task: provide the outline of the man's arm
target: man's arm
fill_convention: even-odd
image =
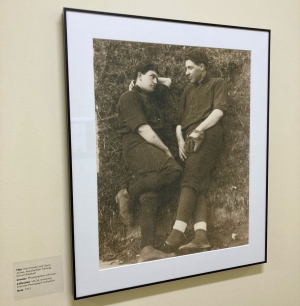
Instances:
[[[144,124],[138,127],[138,132],[145,140],[151,144],[164,152],[169,156],[173,158],[174,158],[169,149],[161,140],[152,128],[148,124]]]
[[[214,89],[214,102],[213,100],[214,109],[211,113],[196,129],[197,130],[201,132],[206,130],[210,128],[216,124],[223,116],[223,111],[227,111],[228,92],[227,85],[224,79],[219,78],[215,81],[213,89]],[[197,136],[196,132],[189,135],[193,137]]]
[[[170,78],[158,77],[158,84],[164,85],[168,87],[170,87],[172,83],[171,79]]]
[[[171,79],[169,78],[158,77],[158,84],[165,85],[165,86],[170,87],[172,83]],[[129,90],[130,92],[135,84],[135,80],[132,80],[129,85]]]
[[[182,161],[184,161],[187,157],[187,155],[184,149],[185,143],[182,132],[182,128],[181,125],[177,125],[176,128],[176,134],[179,150],[179,156]]]
[[[223,111],[219,109],[214,109],[210,115],[195,129],[199,131],[204,131],[210,128],[216,124],[223,116]],[[197,133],[192,133],[188,136],[195,137],[199,136],[198,135]]]

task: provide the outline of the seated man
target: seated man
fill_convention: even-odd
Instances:
[[[158,68],[155,64],[148,62],[143,62],[137,67],[135,75],[135,86],[120,97],[117,107],[120,132],[122,136],[123,156],[125,163],[129,170],[133,171],[137,177],[137,181],[127,189],[123,189],[119,191],[116,197],[116,201],[119,206],[121,219],[124,224],[130,226],[133,222],[133,217],[130,211],[130,202],[133,197],[138,197],[141,204],[141,214],[140,218],[141,232],[141,252],[139,258],[139,262],[170,257],[176,255],[172,253],[167,254],[154,248],[154,239],[156,231],[156,224],[158,204],[158,192],[163,188],[171,184],[180,177],[182,170],[180,166],[174,159],[170,151],[162,140],[164,128],[164,120],[160,110],[159,105],[168,93],[171,82],[170,78],[158,78]]]
[[[227,109],[227,86],[224,80],[220,78],[212,78],[207,71],[208,63],[208,59],[207,55],[199,50],[194,50],[187,53],[185,59],[186,75],[191,83],[185,88],[179,105],[176,132],[179,149],[179,156],[185,163],[183,177],[181,183],[181,190],[176,220],[171,233],[167,239],[162,249],[164,252],[178,252],[184,254],[198,252],[212,248],[207,238],[207,202],[204,195],[208,189],[211,173],[214,168],[222,146],[222,128],[220,120]],[[184,244],[184,234],[188,221],[193,218],[195,237],[191,242]]]

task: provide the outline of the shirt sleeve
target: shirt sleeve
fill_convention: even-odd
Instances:
[[[214,100],[213,105],[214,109],[219,109],[223,111],[227,111],[228,101],[228,92],[227,85],[224,79],[219,79],[215,82],[214,91]]]
[[[126,92],[120,99],[119,105],[119,109],[120,115],[121,115],[125,125],[134,133],[135,133],[138,127],[143,124],[147,124],[147,121],[140,102],[137,94],[133,92]]]

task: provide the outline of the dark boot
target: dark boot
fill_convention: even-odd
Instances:
[[[123,189],[119,191],[115,199],[116,199],[116,203],[117,203],[119,207],[120,217],[124,225],[128,226],[132,226],[134,220],[132,212],[130,212],[130,204],[131,196],[128,194],[127,189]]]
[[[179,253],[182,254],[187,254],[196,253],[209,250],[210,248],[211,250],[211,246],[207,238],[207,232],[204,230],[199,229],[201,230],[195,230],[195,239],[194,239],[189,243],[180,247],[179,249]]]
[[[176,254],[174,253],[165,253],[156,249],[155,250],[153,246],[145,246],[141,251],[138,259],[138,263],[154,260],[156,260],[168,258],[176,256]]]

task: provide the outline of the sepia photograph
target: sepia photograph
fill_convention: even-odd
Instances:
[[[249,177],[250,87],[251,51],[121,41],[93,39],[94,55],[95,105],[97,152],[97,174],[99,229],[99,247],[100,269],[125,265],[244,245],[248,243]]]
[[[267,199],[270,31],[268,30],[107,13],[65,8],[64,12],[70,165],[71,211],[75,299],[236,268],[265,263],[267,259]]]

